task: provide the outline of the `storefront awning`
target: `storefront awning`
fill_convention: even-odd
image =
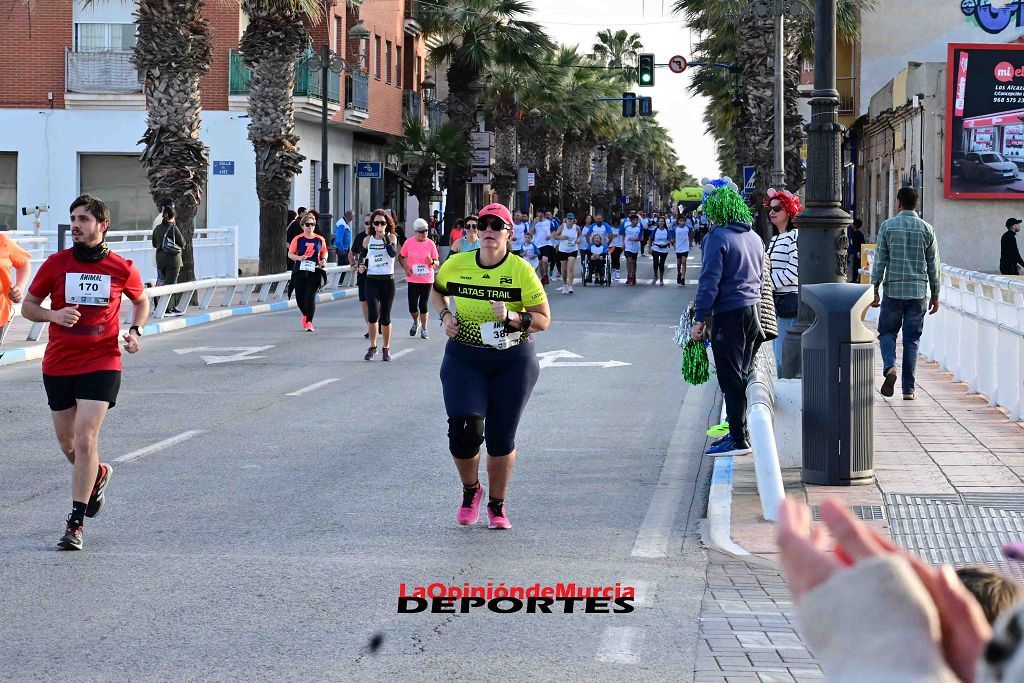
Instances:
[[[973,129],[985,127],[1018,124],[1024,121],[1024,109],[1021,109],[992,115],[975,117],[965,119],[963,123],[964,128]]]

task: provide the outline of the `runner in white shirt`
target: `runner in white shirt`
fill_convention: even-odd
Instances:
[[[573,285],[575,274],[576,255],[581,236],[581,229],[576,225],[574,213],[567,213],[564,221],[555,233],[554,238],[558,245],[558,257],[562,264],[562,276],[564,283],[560,290],[564,294],[574,294]]]
[[[627,285],[636,285],[636,280],[637,258],[642,245],[643,231],[638,215],[635,211],[630,213],[629,218],[623,230],[624,250],[626,258],[627,272]]]
[[[555,249],[551,242],[551,221],[544,218],[543,213],[539,211],[535,213],[533,222],[531,224],[534,234],[533,242],[540,252],[541,266],[541,278],[542,284],[546,285],[550,283],[549,273],[550,269],[550,265],[557,257]]]
[[[514,215],[514,222],[511,247],[512,252],[516,255],[522,256],[522,252],[525,239],[525,234],[529,227],[529,225],[521,211],[516,211]]]
[[[654,261],[654,278],[651,285],[664,286],[664,278],[667,256],[672,246],[674,239],[673,231],[668,226],[667,221],[664,216],[660,216],[651,232],[651,248]]]
[[[674,228],[674,240],[677,263],[677,285],[681,286],[685,286],[685,280],[690,240],[691,221],[688,214],[685,219],[681,218],[676,220]]]

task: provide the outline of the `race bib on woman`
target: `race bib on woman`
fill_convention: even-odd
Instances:
[[[429,276],[429,266],[425,264],[414,264],[412,268],[412,272],[413,276]]]
[[[300,270],[306,272],[314,272],[316,268],[316,262],[309,260],[304,260],[300,262]]]
[[[507,331],[505,326],[502,322],[481,323],[480,330],[483,344],[503,350],[509,348],[517,343],[522,334],[522,331]]]

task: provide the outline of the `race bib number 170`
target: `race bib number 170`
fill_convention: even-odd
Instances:
[[[110,303],[111,281],[111,276],[102,274],[66,273],[65,290],[65,303],[93,306],[106,306]]]

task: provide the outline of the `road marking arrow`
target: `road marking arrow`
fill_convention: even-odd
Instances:
[[[564,350],[545,352],[537,354],[540,359],[540,368],[553,367],[594,367],[607,368],[629,366],[630,363],[615,360],[601,361],[580,361],[558,362],[556,361],[561,358],[581,359],[583,356]]]
[[[271,349],[274,345],[254,347],[195,347],[184,349],[173,349],[176,354],[183,355],[191,353],[226,352],[235,352],[231,355],[202,355],[202,360],[208,365],[218,364],[253,359],[266,357],[261,355],[252,355]]]

